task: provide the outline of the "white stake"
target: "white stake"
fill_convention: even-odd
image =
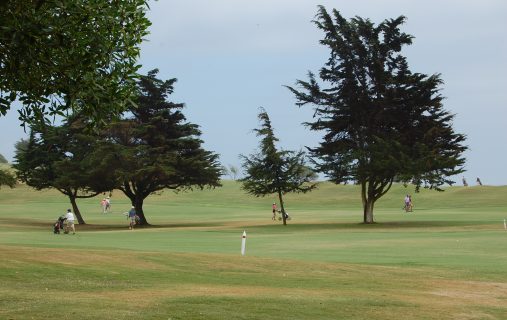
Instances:
[[[241,251],[241,255],[243,256],[245,255],[246,247],[246,231],[244,231],[242,236]]]
[[[507,230],[507,223],[505,218],[504,221],[504,229]]]

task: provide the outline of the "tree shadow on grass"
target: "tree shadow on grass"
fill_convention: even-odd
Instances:
[[[336,230],[371,231],[380,231],[397,230],[402,231],[403,229],[412,230],[417,229],[440,228],[459,228],[473,226],[486,225],[486,222],[472,221],[465,221],[443,220],[441,221],[400,221],[380,222],[371,224],[357,223],[351,223],[347,222],[341,223],[295,223],[284,226],[280,224],[266,225],[260,225],[249,227],[251,231],[256,229],[270,231],[285,231],[289,232],[296,231],[307,231],[330,230]]]
[[[52,232],[55,221],[46,221],[16,218],[0,218],[0,226],[13,230],[42,229],[46,229]],[[134,227],[137,229],[158,229],[162,228],[167,229],[190,228],[201,228],[223,226],[223,223],[201,222],[194,223],[190,222],[189,223],[157,224]],[[116,224],[90,224],[76,224],[76,230],[83,231],[112,231],[128,229],[128,223]]]
[[[135,229],[141,230],[170,229],[195,228],[199,228],[214,227],[219,226],[222,224],[212,223],[175,223],[173,224],[159,224],[141,225],[135,226]],[[86,224],[84,225],[78,225],[77,227],[81,231],[112,231],[123,230],[128,229],[128,225],[124,224],[119,225],[97,224]]]
[[[136,228],[149,229],[168,229],[189,228],[211,228],[215,227],[226,226],[221,222],[187,222],[185,223],[179,223],[157,224],[153,224],[142,226],[136,226]]]

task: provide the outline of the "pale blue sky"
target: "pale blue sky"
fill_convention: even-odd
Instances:
[[[453,124],[456,131],[467,135],[468,152],[465,176],[472,185],[478,175],[485,184],[507,185],[507,172],[502,164],[507,156],[507,131],[504,125],[507,118],[507,61],[507,1],[499,0],[468,1],[448,0],[363,0],[359,1],[265,0],[162,0],[151,3],[151,11],[147,14],[152,22],[151,33],[142,47],[141,63],[145,72],[153,68],[160,68],[160,78],[178,78],[172,100],[186,103],[185,113],[189,120],[201,126],[206,148],[219,153],[223,164],[239,166],[238,154],[251,154],[259,142],[251,130],[259,125],[256,116],[260,105],[267,110],[275,127],[281,146],[287,149],[297,149],[318,144],[321,135],[307,131],[300,123],[311,120],[312,108],[297,108],[292,94],[282,85],[293,85],[297,79],[306,79],[307,70],[317,71],[328,57],[328,50],[317,43],[323,35],[311,22],[320,3],[330,10],[335,7],[347,18],[357,15],[377,22],[404,14],[408,19],[402,30],[415,36],[414,43],[404,51],[412,71],[429,74],[440,73],[445,82],[442,93],[446,98],[444,107],[457,115]],[[0,132],[2,136],[0,151],[8,160],[12,160],[14,142],[25,136],[16,119],[17,115],[13,109],[5,118],[0,118]]]

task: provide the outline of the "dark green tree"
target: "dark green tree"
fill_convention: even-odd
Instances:
[[[6,185],[10,187],[10,188],[14,188],[14,187],[16,183],[16,179],[14,175],[8,171],[6,170],[0,169],[0,188],[2,185]]]
[[[370,20],[356,17],[347,21],[334,9],[331,17],[322,5],[314,23],[326,34],[320,43],[330,49],[330,57],[319,73],[320,83],[310,71],[308,81],[297,81],[298,89],[287,87],[295,94],[299,107],[308,104],[315,106],[314,121],[305,124],[312,130],[325,132],[320,146],[309,149],[316,160],[316,169],[326,174],[336,184],[346,181],[356,181],[361,187],[364,223],[374,223],[373,211],[375,202],[387,192],[394,181],[413,182],[418,190],[421,185],[430,188],[440,190],[439,186],[453,183],[449,177],[463,172],[464,159],[462,153],[467,149],[463,144],[466,136],[454,132],[452,126],[453,115],[443,109],[440,87],[443,83],[439,74],[429,75],[410,72],[406,58],[400,53],[403,46],[411,44],[413,37],[400,31],[400,26],[405,22],[405,17],[386,20],[376,26]]]
[[[68,197],[79,223],[85,225],[85,221],[77,205],[77,199],[94,197],[101,192],[112,190],[115,182],[105,176],[93,175],[100,169],[97,164],[89,160],[90,154],[94,151],[98,137],[87,130],[87,124],[77,117],[73,117],[60,127],[49,126],[38,132],[32,130],[27,144],[21,143],[16,152],[14,167],[17,171],[18,178],[30,186],[38,190],[53,188],[59,191]]]
[[[107,132],[104,145],[96,151],[101,155],[94,158],[98,161],[108,162],[110,171],[116,178],[118,187],[130,200],[136,211],[142,225],[148,224],[143,208],[144,201],[149,195],[165,189],[170,189],[175,191],[191,189],[195,187],[199,188],[220,186],[221,167],[218,161],[218,156],[212,152],[204,150],[201,146],[202,142],[199,137],[201,133],[198,126],[187,121],[181,110],[185,105],[168,101],[168,95],[172,94],[176,79],[164,81],[156,78],[158,70],[152,70],[138,82],[138,90],[137,107],[130,109],[128,115],[123,119],[111,125]]]
[[[241,155],[243,169],[246,173],[245,177],[241,179],[243,189],[248,193],[258,197],[262,197],[273,194],[278,196],[282,214],[283,224],[286,225],[286,213],[283,199],[283,195],[290,192],[301,193],[305,193],[313,190],[316,186],[315,180],[317,175],[305,164],[305,154],[302,150],[298,152],[282,150],[278,150],[275,144],[278,140],[274,134],[270,119],[266,111],[262,107],[258,117],[261,122],[261,127],[254,130],[258,136],[262,138],[260,142],[260,151],[254,154],[247,156]]]
[[[134,93],[136,73],[139,67],[136,63],[139,53],[139,47],[150,23],[145,16],[147,0],[23,0],[2,0],[0,4],[0,116],[5,114],[11,108],[11,103],[17,99],[22,103],[22,108],[19,112],[21,123],[47,122],[52,116],[78,113],[92,120],[93,125],[113,115],[118,115],[122,112]]]

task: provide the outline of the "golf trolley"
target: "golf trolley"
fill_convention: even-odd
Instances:
[[[288,216],[290,215],[286,212],[284,213],[285,217],[285,220],[291,220],[291,216]],[[281,210],[277,210],[277,212],[281,215],[278,218],[279,221],[282,221],[283,220],[282,216],[282,212]]]

